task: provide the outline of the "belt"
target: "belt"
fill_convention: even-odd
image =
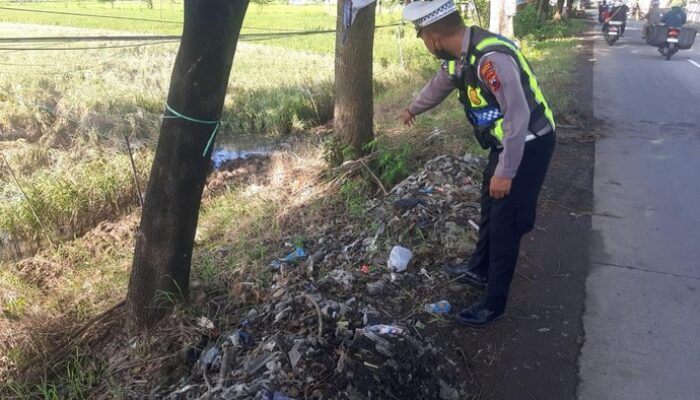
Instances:
[[[538,132],[533,134],[532,133],[527,135],[525,141],[528,142],[538,138],[546,135],[552,132],[551,126],[547,126]]]
[[[531,133],[526,136],[526,138],[525,142],[529,142],[536,139],[544,136],[554,131],[553,130],[549,125],[547,126],[536,133],[533,134]],[[499,151],[503,149],[503,145],[499,145],[492,148]]]

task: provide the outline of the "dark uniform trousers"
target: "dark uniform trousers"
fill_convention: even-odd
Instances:
[[[483,176],[481,199],[481,215],[479,237],[475,251],[468,264],[476,272],[489,278],[484,300],[489,309],[500,311],[504,310],[518,257],[521,237],[534,227],[538,197],[554,150],[556,140],[555,133],[551,132],[533,140],[526,142],[522,159],[508,195],[501,199],[494,199],[489,194],[489,185],[498,162],[500,150],[492,149]]]

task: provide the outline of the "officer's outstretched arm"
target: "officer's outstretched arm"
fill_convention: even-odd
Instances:
[[[449,75],[444,69],[440,69],[436,75],[429,81],[414,100],[407,110],[412,114],[417,115],[427,111],[437,106],[456,88],[452,80]]]

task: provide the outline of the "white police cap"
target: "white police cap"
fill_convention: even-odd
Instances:
[[[403,10],[403,18],[406,20],[414,23],[417,31],[457,11],[457,8],[453,0],[434,0],[432,1],[414,1],[405,6]]]

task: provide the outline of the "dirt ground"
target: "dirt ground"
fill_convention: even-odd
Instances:
[[[347,297],[356,293],[361,304],[382,303],[381,297],[398,300],[406,296],[404,304],[393,307],[390,301],[380,310],[386,320],[399,320],[411,328],[422,321],[426,327],[422,334],[414,327],[418,340],[391,340],[391,351],[406,356],[393,364],[373,350],[376,343],[356,335],[355,348],[346,346],[341,334],[330,335],[343,351],[330,357],[321,352],[298,365],[308,373],[298,375],[320,380],[316,386],[299,383],[311,392],[304,392],[304,398],[322,398],[329,393],[323,388],[336,387],[336,398],[364,398],[360,393],[376,385],[388,386],[387,393],[404,398],[534,399],[541,400],[575,399],[578,380],[577,360],[583,338],[582,326],[584,283],[587,272],[592,202],[592,180],[595,132],[564,126],[558,130],[558,145],[540,200],[539,212],[535,230],[523,238],[521,257],[505,318],[485,330],[464,328],[451,322],[448,317],[431,318],[417,308],[424,302],[447,298],[456,310],[475,301],[478,293],[461,285],[436,281],[426,284],[419,273],[395,283],[372,273],[366,276],[352,269],[357,282],[344,289],[337,289],[337,284],[310,289],[301,269],[297,275],[282,276],[276,286],[291,288],[288,300],[272,291],[268,294],[275,305],[282,304],[293,310],[299,309],[299,319],[288,318],[293,329],[311,336],[316,326],[316,312],[307,303],[326,301],[341,306]],[[592,44],[587,42],[579,61],[578,109],[575,116],[586,123],[575,124],[592,126]],[[268,342],[283,350],[280,354],[288,354],[294,345],[333,349],[326,343],[318,344],[300,334],[269,337],[254,324],[246,331],[260,340],[262,357]],[[186,374],[182,360],[171,360],[174,371],[135,371],[145,375],[144,386],[166,381],[175,388]],[[352,368],[354,378],[336,382],[326,372],[341,367],[339,360],[346,352],[370,368]],[[439,265],[452,255],[417,251],[418,264],[427,268],[430,274],[439,274]],[[214,177],[207,188],[212,192],[222,189],[228,181],[239,179],[239,165],[232,165],[227,170]],[[381,281],[388,283],[381,296],[368,295],[356,288]],[[266,380],[285,381],[284,370],[273,362],[267,367]],[[279,316],[270,302],[260,321],[260,325],[275,324]],[[353,303],[354,297],[347,301],[351,310],[349,320],[360,320],[366,311]],[[346,254],[365,246],[361,236],[342,251]],[[153,353],[172,354],[175,349],[195,343],[174,343],[171,347]],[[468,226],[462,212],[452,210],[454,220]],[[379,364],[394,368],[385,373],[372,372]],[[265,163],[257,162],[254,169],[259,172],[267,167]],[[331,259],[330,264],[342,265],[342,260]],[[365,398],[384,398],[380,392]],[[414,357],[413,352],[426,353],[425,357]],[[196,385],[206,389],[197,377]],[[233,329],[235,324],[222,329]]]

